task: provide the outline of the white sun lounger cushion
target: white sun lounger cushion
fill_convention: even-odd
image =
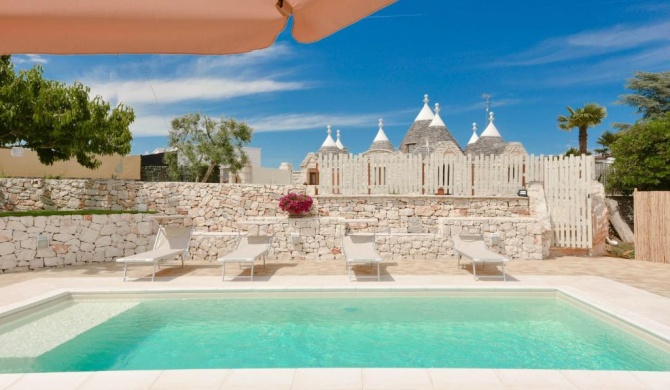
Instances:
[[[506,280],[506,276],[504,266],[509,260],[509,258],[505,256],[489,250],[486,245],[482,235],[458,235],[452,237],[454,245],[454,250],[461,256],[467,257],[474,263],[497,263],[502,265],[503,280]],[[473,264],[474,277],[477,278],[476,273],[476,269]],[[460,264],[460,257],[459,259],[459,266]]]
[[[155,272],[157,263],[161,261],[173,258],[181,255],[182,267],[184,259],[188,256],[188,249],[192,235],[193,227],[160,226],[157,234],[153,249],[152,250],[125,257],[117,258],[116,262],[121,263],[125,263],[123,280],[126,281],[127,263],[135,264],[139,263],[154,264],[154,268],[152,276],[152,282],[155,278]]]
[[[345,256],[350,281],[353,280],[353,265],[358,264],[367,264],[376,265],[377,269],[377,274],[375,278],[379,281],[380,279],[380,265],[382,258],[375,248],[375,234],[361,234],[359,235],[345,235],[342,240],[343,244],[343,249]]]
[[[343,247],[346,259],[349,262],[365,263],[376,262],[381,262],[381,257],[375,248],[375,235],[348,235],[343,238]]]
[[[217,261],[222,263],[222,280],[225,280],[225,263],[247,263],[251,265],[251,269],[250,280],[253,281],[254,261],[258,258],[262,258],[265,267],[265,259],[269,252],[273,236],[241,236],[236,249],[232,252],[218,258]]]

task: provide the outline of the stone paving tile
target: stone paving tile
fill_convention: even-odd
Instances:
[[[561,275],[600,276],[663,296],[670,298],[670,264],[639,261],[605,257],[577,257],[568,256],[541,260],[514,260],[507,265],[508,282],[513,283],[516,275]],[[347,272],[344,261],[305,260],[283,261],[269,259],[265,268],[261,264],[255,267],[255,279],[261,280],[279,276],[341,275],[346,277]],[[29,272],[0,274],[0,287],[36,278],[83,277],[122,277],[123,265],[114,263],[95,263],[82,266],[43,269]],[[455,259],[437,260],[416,260],[408,259],[384,261],[381,266],[382,279],[393,280],[393,275],[472,275],[471,265],[465,261],[464,267],[459,268]],[[181,276],[221,276],[221,266],[215,262],[205,261],[187,261],[183,269],[178,262],[164,264],[157,273],[157,278],[177,278]],[[488,280],[497,280],[501,274],[499,268],[488,264],[484,269],[480,265],[476,270],[484,284]],[[151,275],[151,266],[130,266],[128,272],[129,278],[141,278],[147,281]],[[249,276],[249,270],[230,267],[226,276]],[[366,266],[359,266],[355,268],[355,275],[370,276],[375,270]]]

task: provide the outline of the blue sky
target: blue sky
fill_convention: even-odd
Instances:
[[[232,56],[130,55],[65,56],[25,55],[12,57],[18,69],[42,63],[46,77],[70,83],[77,80],[91,87],[92,92],[115,104],[121,100],[135,109],[137,120],[131,127],[134,136],[132,154],[140,154],[166,145],[171,118],[196,111],[214,117],[225,116],[247,121],[255,130],[251,146],[262,148],[262,166],[275,167],[285,160],[296,167],[308,152],[317,150],[325,138],[327,125],[341,130],[343,143],[353,154],[367,150],[376,134],[378,118],[383,118],[385,130],[391,142],[397,147],[421,108],[424,93],[430,95],[431,104],[440,103],[442,120],[463,147],[471,135],[472,122],[477,122],[481,133],[486,124],[484,93],[490,94],[497,127],[505,141],[521,141],[531,154],[559,154],[577,144],[577,131],[567,132],[557,129],[556,116],[566,113],[566,106],[578,107],[592,101],[605,106],[609,114],[603,124],[589,131],[589,149],[595,148],[598,136],[616,122],[633,122],[638,118],[632,108],[616,104],[619,95],[626,93],[625,82],[637,70],[657,72],[670,70],[670,4],[666,1],[624,0],[589,0],[553,2],[522,0],[511,2],[424,0],[402,0],[327,38],[307,46],[294,42],[288,28],[270,49]]]

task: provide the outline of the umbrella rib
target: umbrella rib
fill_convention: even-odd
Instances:
[[[293,12],[293,8],[290,3],[286,2],[285,4],[284,0],[277,0],[277,2],[276,6],[280,13],[286,17],[290,16]]]

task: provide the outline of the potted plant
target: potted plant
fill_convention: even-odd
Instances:
[[[279,207],[281,210],[289,213],[289,217],[297,217],[302,216],[310,211],[313,203],[313,199],[309,195],[296,193],[291,192],[286,195],[282,196],[279,200]]]

